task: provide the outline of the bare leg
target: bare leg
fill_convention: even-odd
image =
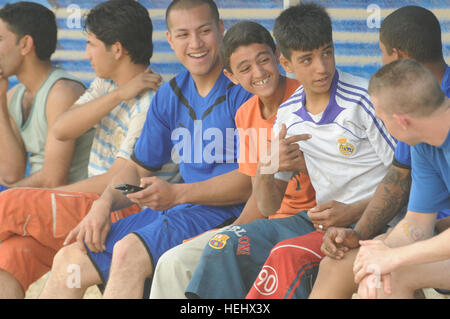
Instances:
[[[25,295],[25,294],[22,287],[18,281],[17,282],[16,278],[9,273],[3,270],[0,270],[0,299],[23,299]]]
[[[89,258],[80,248],[77,243],[75,243],[60,250],[55,257],[51,273],[39,298],[56,299],[69,299],[82,298],[87,288],[93,285],[102,283],[100,276]]]
[[[138,299],[143,297],[144,283],[146,278],[152,275],[153,271],[153,266],[149,255],[146,248],[140,239],[134,234],[129,234],[115,244],[113,254],[110,273],[107,285],[103,297],[106,298],[134,298]]]
[[[357,286],[354,281],[353,267],[353,263],[357,255],[358,249],[354,249],[349,251],[345,254],[343,259],[339,260],[333,259],[329,257],[326,257],[321,261],[318,275],[309,298],[314,299],[322,299],[327,298],[334,299],[351,298],[353,293],[357,291]]]

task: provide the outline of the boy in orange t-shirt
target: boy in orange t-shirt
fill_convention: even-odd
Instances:
[[[289,97],[300,85],[298,81],[279,75],[278,62],[279,53],[271,35],[264,27],[254,22],[242,21],[230,28],[225,35],[221,49],[221,59],[224,66],[224,73],[236,84],[238,84],[255,95],[240,106],[235,118],[236,124],[239,133],[240,147],[239,172],[255,178],[260,154],[264,154],[272,136],[272,128],[279,105]],[[185,288],[206,244],[216,243],[219,247],[227,241],[213,235],[228,230],[238,233],[242,225],[258,219],[265,218],[259,211],[254,195],[252,194],[240,216],[233,224],[219,230],[210,231],[171,249],[161,256],[154,273],[150,298],[160,299],[167,298],[185,298]],[[303,210],[307,210],[315,206],[315,192],[306,173],[303,156],[295,142],[307,137],[300,135],[285,140],[285,144],[288,148],[288,152],[284,158],[280,157],[279,165],[288,170],[300,171],[290,181],[283,201],[278,211],[271,218],[289,217]]]

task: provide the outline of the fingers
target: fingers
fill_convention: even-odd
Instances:
[[[285,143],[286,142],[289,144],[295,143],[301,141],[307,140],[311,138],[311,135],[309,134],[297,134],[299,135],[295,135],[288,137],[290,138],[285,139]]]
[[[76,237],[78,233],[78,226],[76,227],[71,231],[69,233],[66,237],[64,241],[63,245],[66,245],[72,242]]]
[[[278,141],[279,140],[285,139],[287,133],[287,129],[285,124],[282,124],[280,131],[277,137]]]

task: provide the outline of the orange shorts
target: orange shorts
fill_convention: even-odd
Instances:
[[[25,292],[30,285],[51,269],[53,258],[56,253],[63,245],[64,240],[68,234],[88,213],[93,203],[100,195],[93,193],[81,193],[32,188],[24,188],[20,189],[11,189],[0,193],[0,269],[4,270],[13,275],[20,282]],[[138,205],[134,205],[129,208],[111,213],[111,218],[113,222],[142,210]]]

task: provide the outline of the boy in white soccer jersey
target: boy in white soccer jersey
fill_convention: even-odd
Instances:
[[[273,130],[281,132],[274,144],[296,134],[310,134],[313,138],[298,143],[303,152],[312,184],[316,191],[317,206],[307,211],[303,211],[294,216],[280,220],[260,220],[221,233],[222,245],[207,245],[186,291],[187,297],[214,298],[242,298],[246,296],[256,278],[254,287],[248,296],[252,298],[261,297],[277,298],[288,297],[306,298],[321,257],[320,247],[322,231],[331,226],[350,225],[359,218],[391,162],[396,142],[388,133],[383,123],[377,119],[367,91],[367,80],[336,70],[333,49],[331,20],[323,7],[313,4],[302,4],[285,10],[276,20],[274,27],[274,35],[283,55],[280,60],[286,71],[293,74],[303,83],[290,98],[280,106]],[[267,216],[273,214],[279,207],[292,172],[278,172],[266,175],[263,169],[277,161],[278,153],[267,154],[271,160],[259,162],[254,188],[260,211]],[[274,267],[261,269],[270,252],[278,242],[301,235],[301,246],[306,252],[302,257],[300,271]],[[284,260],[279,260],[277,264],[282,267]],[[285,247],[277,250],[284,253]]]

